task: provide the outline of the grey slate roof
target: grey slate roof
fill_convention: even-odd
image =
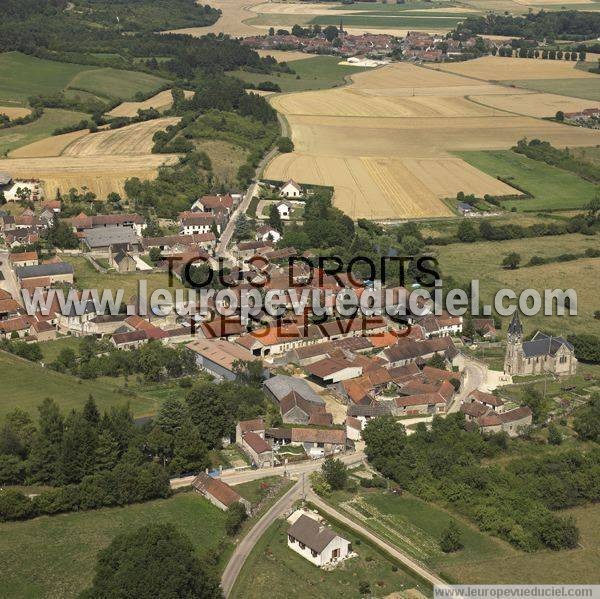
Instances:
[[[305,399],[317,404],[325,404],[324,400],[314,391],[306,381],[293,377],[282,375],[277,375],[264,382],[264,386],[279,402],[292,391],[295,391]]]
[[[373,417],[391,414],[391,402],[378,402],[375,404],[370,405],[352,404],[348,406],[347,415],[355,417],[358,416],[366,416]]]
[[[15,269],[18,278],[21,279],[59,275],[69,274],[73,274],[74,270],[71,264],[63,262],[58,263],[44,264],[20,267]]]
[[[138,244],[138,239],[133,229],[129,227],[123,227],[115,226],[113,227],[105,227],[93,229],[89,229],[85,231],[85,240],[87,244],[91,249],[99,247],[104,247],[117,244]]]
[[[303,514],[300,516],[288,530],[288,534],[298,541],[302,543],[312,550],[321,553],[337,536],[335,532],[330,528]]]
[[[525,357],[532,357],[546,355],[555,355],[556,353],[561,347],[566,346],[570,351],[574,350],[573,345],[571,344],[562,337],[552,337],[538,331],[534,336],[531,341],[523,342],[523,350]]]

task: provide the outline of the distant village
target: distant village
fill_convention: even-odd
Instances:
[[[361,35],[349,34],[343,29],[343,20],[338,27],[332,26],[323,29],[298,31],[297,33],[281,30],[265,36],[253,36],[243,39],[242,43],[256,49],[269,50],[293,50],[316,54],[331,54],[352,59],[348,62],[356,64],[358,56],[367,63],[363,66],[378,66],[377,60],[385,59],[390,57],[412,61],[437,62],[448,60],[461,60],[467,57],[472,57],[475,47],[479,46],[480,53],[486,53],[502,44],[474,36],[464,40],[456,40],[443,35],[410,30],[404,38],[386,34],[365,33]]]

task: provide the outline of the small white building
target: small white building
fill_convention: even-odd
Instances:
[[[305,511],[300,510],[291,515],[288,521],[294,521],[288,530],[288,546],[296,552],[318,567],[336,564],[352,553],[352,547],[350,542],[337,534],[328,526]]]
[[[289,220],[291,212],[291,204],[288,202],[283,201],[276,204],[276,207],[282,220]]]
[[[264,225],[257,228],[256,234],[256,240],[264,242],[271,241],[277,243],[281,238],[281,233],[274,228],[268,225]]]
[[[280,196],[288,198],[298,198],[302,196],[303,192],[301,186],[294,181],[295,180],[290,179],[280,187]]]

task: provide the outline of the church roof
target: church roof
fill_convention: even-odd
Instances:
[[[556,337],[550,336],[538,331],[531,340],[523,343],[523,350],[525,357],[532,357],[544,355],[555,355],[561,347],[566,346],[570,351],[574,350],[573,345],[571,344],[562,337]]]
[[[515,311],[513,315],[512,319],[508,328],[508,335],[523,335],[523,328],[519,316],[518,311]]]

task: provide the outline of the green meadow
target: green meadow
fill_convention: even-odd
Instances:
[[[296,72],[292,74],[282,73],[267,74],[253,73],[237,70],[229,73],[246,82],[256,85],[262,82],[269,81],[277,84],[283,92],[293,92],[307,90],[326,89],[343,85],[346,77],[367,70],[362,67],[347,66],[338,64],[341,58],[332,56],[315,56],[315,57],[289,62],[290,67]]]
[[[493,177],[502,177],[524,189],[535,197],[527,199],[505,201],[501,204],[507,209],[516,208],[517,211],[570,210],[584,207],[598,192],[598,186],[581,178],[574,174],[527,157],[509,150],[499,150],[497,151],[480,151],[458,152],[456,154],[473,166]]]

